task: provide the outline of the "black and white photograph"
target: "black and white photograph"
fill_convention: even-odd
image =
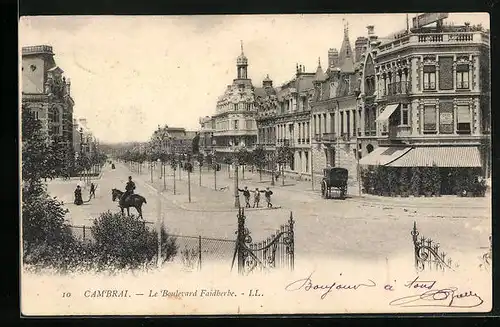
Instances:
[[[484,312],[492,310],[491,115],[490,18],[488,13],[434,13],[111,16],[21,16],[19,22],[19,103],[21,315],[29,316],[321,314]]]

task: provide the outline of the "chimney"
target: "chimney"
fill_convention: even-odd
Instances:
[[[368,39],[365,37],[358,37],[355,42],[355,62],[357,62],[361,61],[362,54],[363,54],[365,50],[368,43]]]
[[[338,66],[338,61],[339,57],[337,49],[333,48],[330,48],[328,51],[328,68],[332,68]]]

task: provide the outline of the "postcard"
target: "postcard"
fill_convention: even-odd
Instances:
[[[485,13],[405,13],[397,14],[196,15],[175,16],[20,16],[19,34],[21,201],[20,231],[22,316],[320,314],[483,312],[492,310],[491,113],[489,16]]]

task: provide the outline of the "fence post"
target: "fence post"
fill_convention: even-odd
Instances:
[[[291,211],[290,213],[289,226],[290,248],[290,268],[293,272],[294,268],[294,227],[293,212]]]
[[[160,191],[157,191],[158,201],[158,212],[157,223],[158,243],[157,262],[158,268],[162,267],[161,266],[161,252],[162,234],[161,236],[162,228],[162,223],[161,214],[162,216],[161,207],[161,195]]]
[[[202,264],[202,250],[201,235],[199,236],[198,253],[199,258],[198,256],[199,263],[198,266],[198,270],[201,270]]]

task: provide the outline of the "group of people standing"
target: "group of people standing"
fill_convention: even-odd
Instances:
[[[267,204],[267,208],[272,208],[273,206],[271,202],[271,196],[273,193],[268,187],[264,190],[259,190],[259,188],[255,188],[255,191],[250,191],[246,185],[243,189],[238,189],[239,192],[242,192],[245,199],[245,205],[246,209],[251,207],[250,202],[251,192],[254,194],[254,199],[253,208],[259,208],[260,197],[260,193],[264,193]]]
[[[77,186],[74,192],[74,203],[75,205],[79,205],[83,204],[82,193],[82,189],[80,185],[77,185]],[[90,200],[90,199],[95,198],[95,193],[97,186],[93,183],[92,182],[90,186],[89,197],[89,202]]]

